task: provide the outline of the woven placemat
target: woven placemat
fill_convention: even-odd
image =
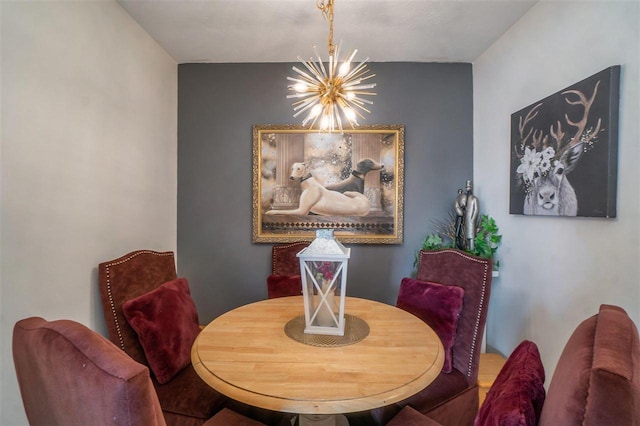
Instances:
[[[327,335],[319,334],[305,334],[304,331],[306,324],[304,315],[295,317],[286,323],[284,330],[286,335],[292,339],[307,345],[323,347],[337,347],[350,345],[361,341],[368,336],[370,330],[368,324],[360,318],[349,314],[345,314],[345,331],[344,336]]]

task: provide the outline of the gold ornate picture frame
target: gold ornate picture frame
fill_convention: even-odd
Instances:
[[[316,229],[332,229],[342,243],[378,244],[401,244],[403,239],[404,149],[404,125],[371,125],[344,132],[321,132],[291,125],[254,125],[253,130],[253,197],[252,216],[253,224],[252,241],[256,243],[279,243],[314,239]]]

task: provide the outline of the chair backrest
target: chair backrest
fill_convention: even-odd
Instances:
[[[99,264],[99,287],[106,324],[110,340],[138,362],[148,365],[143,349],[139,342],[137,334],[126,320],[123,314],[122,306],[125,302],[148,292],[167,282],[177,278],[173,252],[159,252],[148,250],[140,250],[125,255],[117,259]]]
[[[567,342],[559,359],[550,383],[546,400],[543,407],[539,425],[544,426],[567,425],[640,425],[640,340],[636,326],[624,310],[620,307],[609,305],[601,305],[599,313],[583,321],[575,330]]]
[[[477,380],[479,367],[479,359],[484,331],[490,294],[491,285],[492,263],[490,259],[476,257],[462,251],[451,249],[434,251],[423,250],[419,252],[417,279],[447,285],[455,285],[465,290],[462,309],[458,322],[455,341],[453,348],[453,367],[464,374],[469,378],[469,383],[475,384]]]
[[[301,295],[302,293],[302,283],[300,273],[300,266],[299,259],[296,255],[311,243],[303,241],[290,243],[282,244],[277,244],[272,247],[271,275],[267,276],[267,287],[268,297],[272,298]]]
[[[126,425],[166,425],[160,405],[149,375],[148,368],[133,360],[105,338],[79,323],[69,320],[47,321],[36,316],[19,321],[13,328],[13,356],[20,390],[29,423],[35,425],[105,425],[109,424]]]
[[[300,267],[299,258],[296,256],[298,252],[309,246],[310,242],[305,242],[301,241],[297,242],[282,244],[277,244],[272,247],[272,252],[271,273],[274,275],[283,275],[287,276],[296,275],[300,275]]]

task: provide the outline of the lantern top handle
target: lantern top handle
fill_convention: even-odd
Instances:
[[[305,251],[306,254],[335,254],[344,255],[349,251],[333,236],[334,229],[323,229],[321,230],[316,230],[316,237],[307,248]]]

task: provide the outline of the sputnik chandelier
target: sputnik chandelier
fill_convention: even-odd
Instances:
[[[374,103],[362,96],[373,96],[377,94],[368,90],[375,88],[376,83],[362,83],[376,74],[370,74],[366,64],[369,57],[353,68],[351,63],[357,52],[356,48],[339,67],[338,62],[340,46],[336,47],[333,43],[333,34],[334,0],[316,0],[317,7],[329,23],[329,32],[328,41],[329,61],[326,69],[315,46],[314,51],[317,61],[312,58],[306,62],[298,55],[298,60],[304,65],[306,71],[295,66],[291,68],[297,73],[292,77],[288,75],[287,79],[293,83],[287,86],[292,93],[286,98],[299,99],[293,103],[294,118],[306,112],[306,117],[302,120],[302,126],[309,124],[309,128],[313,128],[317,123],[320,130],[331,131],[338,129],[343,132],[343,124],[347,123],[354,129],[358,124],[358,118],[364,119],[363,112],[371,113],[365,106]]]

